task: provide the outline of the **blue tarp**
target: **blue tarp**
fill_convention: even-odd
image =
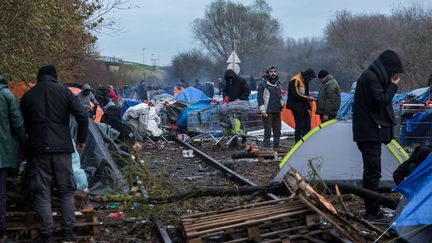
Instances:
[[[141,103],[141,101],[132,100],[128,99],[124,99],[122,104],[120,112],[120,118],[121,120],[123,116],[126,111],[129,107],[132,107]]]
[[[430,127],[432,122],[432,111],[426,111],[424,112],[419,112],[413,115],[412,119],[405,119],[401,126],[400,143],[402,145],[410,145],[414,143],[419,143],[423,144],[425,139],[431,139],[431,131]]]
[[[352,112],[352,106],[354,98],[354,94],[352,93],[346,93],[342,92],[341,95],[341,105],[339,109],[337,114],[337,118],[341,120],[345,119],[350,116],[350,115]]]
[[[175,99],[175,100],[180,101],[190,101],[195,102],[205,100],[210,100],[210,98],[205,95],[202,91],[193,87],[188,87],[180,93],[179,93]]]
[[[184,108],[180,114],[177,119],[176,125],[180,127],[181,128],[186,129],[187,127],[187,116],[189,111],[194,111],[202,109],[205,107],[207,107],[211,106],[210,102],[212,101],[210,100],[202,100],[195,103],[189,105],[185,108]]]
[[[394,191],[402,193],[409,200],[398,217],[392,225],[396,227],[403,226],[426,225],[432,224],[432,214],[430,211],[432,207],[432,155],[429,155],[424,162],[417,167],[405,180],[394,189]]]

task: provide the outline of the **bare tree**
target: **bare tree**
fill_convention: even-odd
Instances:
[[[278,21],[271,16],[271,9],[265,1],[261,0],[257,0],[253,6],[246,6],[242,4],[229,1],[220,0],[216,0],[208,6],[204,17],[200,19],[195,19],[192,25],[194,37],[201,43],[210,56],[212,56],[217,63],[223,63],[231,52],[234,50],[238,53],[242,60],[242,64],[243,70],[249,71],[253,71],[254,67],[263,65],[261,57],[265,55],[272,56],[268,52],[272,47],[277,46],[281,43],[280,30],[280,25]]]
[[[191,50],[193,51],[185,52],[181,53],[175,56],[172,61],[172,74],[173,78],[178,79],[188,80],[201,79],[209,79],[215,75],[212,70],[215,65],[211,60],[211,59],[200,52],[196,50]]]
[[[382,15],[368,15],[366,14],[354,15],[346,11],[342,11],[337,13],[335,17],[327,26],[325,33],[326,40],[331,48],[339,57],[337,63],[338,68],[346,72],[346,76],[354,80],[357,79],[360,73],[367,68],[370,63],[379,53],[385,49],[394,49],[399,52],[397,41],[398,39],[398,24],[393,21],[388,16]]]

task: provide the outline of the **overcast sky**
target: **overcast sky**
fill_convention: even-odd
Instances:
[[[178,53],[200,47],[193,39],[191,28],[191,24],[194,19],[203,17],[206,7],[213,1],[209,0],[131,0],[131,4],[138,6],[129,10],[114,11],[114,16],[117,20],[117,27],[121,27],[122,31],[115,33],[98,34],[97,47],[101,55],[118,57],[128,61],[143,63],[143,55],[147,64],[152,64],[150,58],[159,59],[159,65],[169,65],[172,57]],[[282,34],[284,38],[289,37],[300,38],[307,37],[322,36],[324,27],[334,15],[336,11],[345,9],[355,13],[380,13],[389,14],[391,10],[399,6],[405,6],[414,2],[407,0],[267,0],[273,11],[273,16],[278,19],[282,25]],[[240,2],[246,5],[252,4],[254,0],[234,0],[234,2]],[[432,1],[420,1],[422,5],[432,7]]]

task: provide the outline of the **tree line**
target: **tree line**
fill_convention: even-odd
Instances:
[[[336,77],[344,90],[349,90],[351,85],[376,57],[385,49],[392,49],[400,54],[406,71],[403,77],[402,90],[409,90],[427,85],[428,76],[432,73],[432,49],[430,45],[432,41],[432,10],[418,4],[395,8],[390,14],[354,14],[348,11],[339,11],[328,22],[321,37],[298,39],[288,38],[284,39],[281,34],[279,21],[273,17],[271,7],[263,0],[256,0],[252,5],[246,6],[242,4],[224,0],[216,0],[207,7],[203,17],[192,21],[192,32],[194,37],[200,44],[199,48],[176,55],[172,60],[172,65],[169,78],[173,80],[183,79],[191,81],[195,79],[214,79],[222,76],[227,65],[225,61],[232,50],[236,50],[242,60],[241,67],[241,74],[248,76],[261,76],[267,65],[273,65],[277,67],[282,80],[286,80],[300,71],[310,68],[317,70],[326,69]],[[318,88],[318,83],[313,88]]]
[[[0,0],[0,71],[8,79],[13,81],[22,80],[26,82],[36,81],[36,73],[39,67],[48,64],[54,64],[58,67],[60,80],[64,82],[88,82],[93,81],[95,71],[105,73],[106,69],[90,59],[98,54],[95,45],[97,39],[96,34],[101,30],[115,28],[113,19],[107,16],[112,10],[120,8],[129,8],[127,4],[128,0]],[[104,78],[115,78],[111,75],[106,74]]]

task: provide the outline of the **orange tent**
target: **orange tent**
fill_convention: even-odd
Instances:
[[[281,119],[290,126],[290,127],[295,128],[295,121],[292,113],[290,109],[287,109],[284,105],[284,107],[281,113]],[[311,129],[321,124],[320,117],[319,115],[316,115],[316,103],[314,100],[311,104],[312,111],[309,111],[311,118]]]
[[[15,97],[19,98],[23,96],[26,91],[27,91],[35,85],[34,83],[27,83],[21,80],[17,81],[9,81],[8,84],[11,91]]]
[[[102,117],[104,113],[100,106],[97,106],[96,113],[96,114],[93,120],[94,120],[95,123],[100,123]],[[68,87],[72,92],[74,95],[78,95],[81,91],[81,89],[74,87]],[[91,107],[94,107],[94,105],[92,102],[90,103]]]

